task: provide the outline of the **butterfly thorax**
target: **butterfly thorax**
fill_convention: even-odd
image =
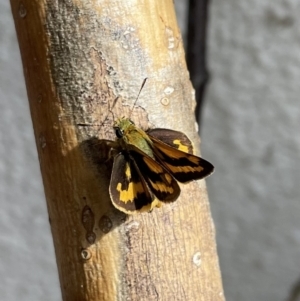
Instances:
[[[136,127],[134,123],[130,119],[126,118],[121,118],[115,122],[114,128],[116,133],[118,143],[122,149],[129,150],[132,145],[140,150],[145,153],[152,158],[154,158],[153,152],[151,146],[152,142],[148,136],[143,130]]]

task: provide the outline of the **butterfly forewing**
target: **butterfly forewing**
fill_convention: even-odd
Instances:
[[[180,193],[180,189],[178,184],[176,180],[172,177],[168,170],[161,164],[153,159],[149,156],[134,146],[132,144],[130,147],[130,153],[134,159],[134,161],[140,172],[140,173],[144,178],[148,186],[157,199],[164,202],[175,201],[178,197]]]
[[[114,160],[109,190],[111,198],[116,208],[126,213],[131,213],[151,210],[154,197],[152,193],[150,192],[144,179],[140,175],[138,171],[134,162],[130,158],[128,154],[123,151],[114,157]]]
[[[178,182],[186,183],[190,181],[204,178],[212,173],[214,168],[212,164],[205,160],[189,153],[184,152],[169,145],[172,143],[166,143],[153,136],[149,132],[149,135],[153,143],[153,150],[158,161],[166,167],[169,171],[175,178]],[[168,131],[170,130],[159,129],[162,131]],[[180,137],[177,137],[180,142]],[[188,138],[183,134],[187,140]]]

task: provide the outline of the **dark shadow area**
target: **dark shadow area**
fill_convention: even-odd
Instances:
[[[188,69],[190,73],[191,81],[196,92],[196,103],[195,116],[197,121],[199,125],[199,133],[201,129],[201,116],[204,96],[206,87],[209,77],[206,61],[206,35],[208,19],[208,0],[189,0],[188,21],[188,31],[187,38],[186,57]]]
[[[82,215],[81,222],[86,231],[86,238],[89,243],[93,243],[97,240],[101,239],[104,235],[108,233],[126,221],[127,215],[115,208],[112,204],[109,193],[109,186],[111,177],[113,158],[110,158],[110,146],[107,145],[106,140],[100,140],[95,137],[93,137],[82,142],[80,146],[80,150],[84,155],[87,161],[88,167],[93,171],[95,178],[99,180],[99,191],[101,195],[101,203],[97,204],[97,208],[92,208],[90,204],[85,205],[82,210]],[[85,201],[88,203],[88,200]]]
[[[291,289],[290,292],[289,297],[285,300],[288,301],[295,301],[300,300],[300,279],[298,279],[294,284]]]

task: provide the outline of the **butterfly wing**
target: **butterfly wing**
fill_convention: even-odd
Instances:
[[[146,133],[152,137],[156,138],[161,141],[162,141],[172,147],[180,150],[186,153],[194,154],[193,153],[193,147],[192,143],[188,137],[183,133],[178,131],[166,129],[158,128],[154,129],[151,129]]]
[[[152,204],[154,200],[154,196],[149,190],[145,181],[143,177],[141,177],[137,169],[135,164],[126,152],[121,152],[115,156],[113,166],[109,190],[112,202],[116,208],[128,214],[131,214],[135,212],[150,211],[156,204]]]
[[[134,160],[134,162],[142,177],[143,177],[151,191],[159,201],[168,202],[175,201],[178,197],[180,193],[180,188],[177,182],[163,165],[153,159],[145,153],[140,150],[133,145],[130,145],[130,153]]]
[[[214,169],[213,165],[207,161],[190,153],[182,151],[182,149],[188,150],[189,148],[191,149],[192,145],[189,139],[183,133],[170,130],[162,129],[156,129],[148,132],[153,144],[153,150],[157,160],[167,168],[177,181],[184,183],[190,182],[190,181],[204,178],[211,174]],[[161,141],[158,137],[162,139],[166,138],[165,140]],[[173,147],[173,145],[178,146],[177,148]]]

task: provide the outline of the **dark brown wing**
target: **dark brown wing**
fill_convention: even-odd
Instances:
[[[175,201],[178,197],[180,193],[180,189],[177,182],[163,165],[156,161],[146,154],[131,144],[129,149],[130,156],[134,162],[139,172],[146,182],[151,191],[155,196],[159,200],[163,202]]]
[[[213,165],[207,161],[201,158],[191,154],[182,151],[177,148],[170,146],[171,142],[166,143],[153,136],[152,135],[152,131],[148,133],[153,143],[153,149],[155,156],[159,162],[165,166],[175,178],[177,180],[180,182],[185,183],[189,182],[193,180],[201,179],[206,177],[212,173],[214,169]],[[177,136],[175,140],[183,141],[187,137],[181,133],[184,136]],[[160,129],[161,131],[166,132],[171,130]],[[161,137],[164,136],[162,132]],[[181,134],[178,131],[177,134]]]
[[[168,129],[156,128],[157,129],[152,129],[148,131],[147,132],[148,135],[162,141],[172,147],[180,150],[186,153],[194,154],[193,153],[193,147],[192,143],[189,139],[185,134],[181,132]]]
[[[152,208],[152,203],[154,199],[153,194],[149,190],[145,181],[143,177],[140,176],[135,164],[129,157],[127,153],[122,152],[115,156],[113,166],[109,190],[112,202],[116,208],[128,214],[144,211],[150,211]]]

